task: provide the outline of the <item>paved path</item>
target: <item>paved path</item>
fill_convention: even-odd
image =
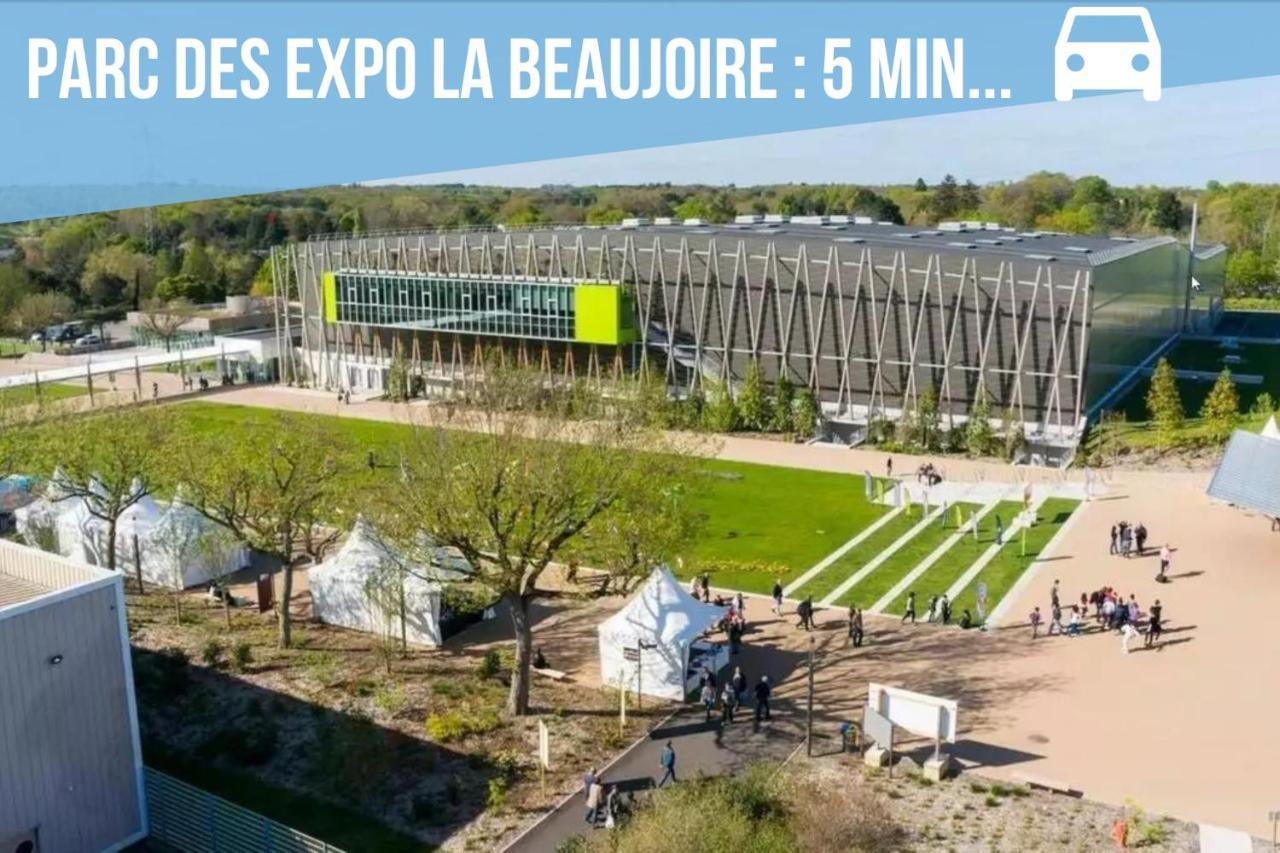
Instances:
[[[784,761],[803,741],[804,711],[793,696],[778,696],[771,702],[772,720],[757,727],[752,720],[754,697],[731,725],[721,727],[715,714],[709,724],[701,707],[687,706],[677,711],[670,719],[601,773],[605,784],[617,784],[622,792],[643,795],[660,776],[659,757],[664,745],[671,740],[677,758],[676,777],[684,781],[702,775],[722,775],[758,761]],[[577,834],[591,831],[585,822],[585,795],[579,793],[562,802],[560,806],[506,849],[522,853],[553,853],[560,844]],[[733,664],[740,665],[753,685],[760,674],[768,674],[775,684],[804,682],[803,655],[771,646],[752,644],[750,636]],[[748,611],[764,612],[763,601],[749,605]]]

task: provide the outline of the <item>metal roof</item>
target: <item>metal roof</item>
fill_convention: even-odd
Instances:
[[[1232,436],[1207,490],[1210,497],[1273,517],[1280,517],[1280,440],[1237,429]]]

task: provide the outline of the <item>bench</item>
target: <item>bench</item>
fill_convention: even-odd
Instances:
[[[558,681],[568,681],[569,677],[566,673],[558,670],[547,668],[531,668],[533,673]]]

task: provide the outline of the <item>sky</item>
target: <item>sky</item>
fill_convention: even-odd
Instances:
[[[1083,97],[1070,102],[1048,102],[891,121],[651,148],[389,179],[374,184],[465,183],[525,187],[547,184],[636,184],[654,182],[724,184],[820,183],[897,184],[923,177],[932,184],[945,172],[980,183],[1014,180],[1041,169],[1074,175],[1097,174],[1118,185],[1202,186],[1208,181],[1280,182],[1280,75],[1164,89],[1162,101],[1135,109],[1141,98],[1137,93]]]

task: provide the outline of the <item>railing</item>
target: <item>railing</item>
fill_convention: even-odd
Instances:
[[[344,853],[341,849],[148,767],[144,773],[151,837],[186,853]]]

